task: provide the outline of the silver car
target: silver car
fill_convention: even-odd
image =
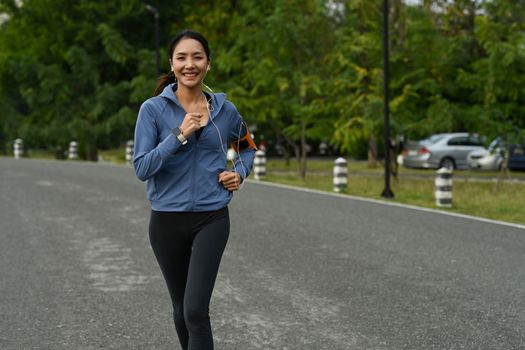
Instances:
[[[467,156],[467,161],[469,168],[477,170],[500,170],[503,163],[503,157],[502,153],[506,146],[500,138],[497,138],[493,141],[492,141],[487,150],[479,150],[473,151]]]
[[[432,168],[436,169],[444,167],[455,169],[464,169],[468,168],[467,161],[467,156],[473,151],[482,150],[486,150],[481,139],[477,134],[463,133],[444,133],[433,135],[426,139],[416,142],[409,143],[403,152],[403,165],[410,168]]]

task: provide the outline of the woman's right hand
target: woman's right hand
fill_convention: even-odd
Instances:
[[[187,138],[193,133],[201,127],[200,123],[202,122],[200,121],[203,116],[203,114],[199,113],[187,113],[184,118],[183,122],[180,126],[181,131],[184,137]]]

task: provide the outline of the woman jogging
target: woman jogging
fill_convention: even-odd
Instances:
[[[159,79],[153,96],[143,103],[139,111],[135,132],[134,167],[137,177],[147,183],[147,195],[152,207],[149,228],[150,243],[166,282],[172,303],[175,327],[183,350],[213,350],[213,340],[209,316],[209,305],[221,258],[228,239],[230,226],[228,208],[233,192],[238,190],[250,172],[256,147],[242,118],[232,103],[227,100],[224,94],[207,93],[203,91],[203,81],[210,68],[210,51],[206,39],[197,32],[185,30],[172,39],[169,46],[169,59],[171,71]],[[230,145],[239,153],[233,163],[233,169],[228,170],[227,152]]]

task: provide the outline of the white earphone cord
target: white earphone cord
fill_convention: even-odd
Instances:
[[[211,115],[211,111],[213,111],[213,108],[206,97],[206,106],[209,118],[209,119],[214,126],[217,131],[222,151],[225,155],[228,159],[228,154],[224,147],[220,131],[217,126],[214,122]],[[247,125],[241,117],[239,127],[238,137],[237,142],[237,149],[239,149],[242,129],[243,124],[246,128],[247,133],[248,131]],[[241,156],[240,153],[236,151],[236,158],[238,158],[243,172],[243,180],[247,178],[246,169]],[[235,163],[235,157],[232,161],[234,171],[238,173]],[[240,185],[239,190],[241,190],[244,186],[244,181],[242,181]],[[213,90],[203,83],[204,86],[214,94]],[[210,106],[212,107],[210,110]]]

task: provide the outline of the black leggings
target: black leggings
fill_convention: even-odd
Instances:
[[[228,207],[212,212],[158,212],[152,210],[151,215],[149,229],[150,242],[167,284],[173,307],[173,316],[178,337],[183,350],[213,350],[213,341],[209,315],[209,305],[221,258],[228,239],[230,226]]]

